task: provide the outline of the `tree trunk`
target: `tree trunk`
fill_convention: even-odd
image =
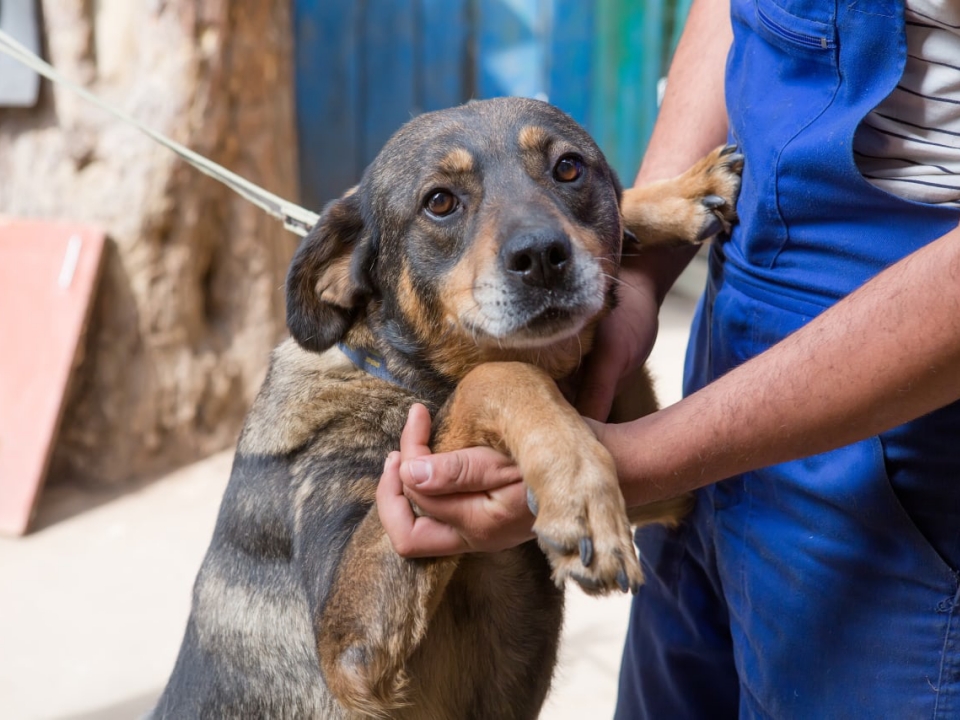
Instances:
[[[101,282],[51,466],[51,478],[111,484],[166,470],[231,445],[262,378],[269,351],[284,332],[283,277],[297,240],[280,223],[192,168],[136,130],[118,122],[70,91],[44,82],[38,108],[0,112],[0,213],[25,217],[62,218],[100,225],[110,237]],[[289,3],[252,0],[43,0],[46,56],[65,74],[152,127],[284,198],[295,199],[297,171],[293,105],[292,38]]]

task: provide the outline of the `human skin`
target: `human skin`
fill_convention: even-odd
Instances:
[[[749,470],[827,451],[869,437],[960,399],[960,227],[896,263],[781,342],[674,405],[630,423],[615,425],[591,421],[592,428],[613,456],[628,507],[673,496]],[[533,536],[520,475],[508,459],[481,447],[433,457],[426,446],[430,421],[423,407],[414,407],[399,452],[388,457],[378,492],[379,516],[397,551],[408,557],[503,549]],[[637,184],[677,175],[727,136],[721,79],[730,38],[727,1],[701,0],[694,5],[670,73],[666,96]],[[579,384],[576,406],[588,417],[604,418],[620,377],[647,357],[656,333],[656,313],[665,294],[692,254],[660,251],[624,259],[622,302],[605,321]],[[430,517],[414,517],[407,498],[416,502]]]

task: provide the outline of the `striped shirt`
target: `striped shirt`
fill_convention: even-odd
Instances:
[[[903,75],[894,91],[863,120],[854,137],[854,153],[858,168],[868,181],[886,191],[913,201],[960,206],[960,3],[955,0],[906,0],[906,20],[907,58]]]

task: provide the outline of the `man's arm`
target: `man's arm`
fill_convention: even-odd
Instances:
[[[642,185],[679,175],[712,150],[726,141],[728,126],[724,95],[724,78],[726,59],[732,39],[728,0],[699,0],[693,4],[671,66],[663,102],[635,184]],[[593,350],[579,378],[576,405],[581,414],[603,421],[608,416],[619,381],[644,362],[652,349],[657,333],[657,314],[667,292],[696,253],[696,247],[654,248],[622,259],[619,306],[599,327]]]
[[[664,97],[650,141],[634,184],[640,185],[679,175],[712,150],[726,141],[728,129],[724,95],[724,80],[726,59],[732,40],[729,0],[696,0],[692,6],[670,68]]]
[[[676,404],[638,421],[621,425],[595,425],[598,435],[615,459],[627,504],[633,506],[674,495],[742,472],[834,449],[882,432],[960,399],[960,230],[956,229],[897,263],[783,341]]]

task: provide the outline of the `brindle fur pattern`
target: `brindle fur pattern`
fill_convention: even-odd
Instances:
[[[328,206],[292,261],[287,286],[290,339],[275,349],[266,381],[247,418],[211,544],[195,584],[192,609],[179,656],[154,718],[535,718],[548,690],[556,657],[563,607],[561,584],[568,576],[595,594],[637,585],[642,579],[611,458],[556,389],[554,380],[571,373],[590,346],[594,324],[616,302],[616,277],[623,235],[618,182],[591,138],[559,110],[533,100],[499,99],[416,117],[391,139],[355,189]],[[385,456],[396,448],[409,406],[422,401],[436,416],[433,447],[440,451],[484,443],[510,453],[524,472],[539,539],[503,553],[405,561],[392,550],[373,503]],[[700,168],[631,201],[633,227],[643,242],[698,241],[717,225],[731,222],[740,156],[718,150]],[[357,368],[337,346],[339,341],[377,354],[396,380],[389,382]],[[687,502],[683,498],[646,510],[646,521],[677,522]],[[453,194],[457,208],[445,217],[430,216],[425,203],[440,189]],[[660,203],[683,208],[684,227],[656,219]],[[641,413],[655,409],[649,379],[638,374]],[[565,182],[555,170],[563,157],[579,162],[580,176]]]

